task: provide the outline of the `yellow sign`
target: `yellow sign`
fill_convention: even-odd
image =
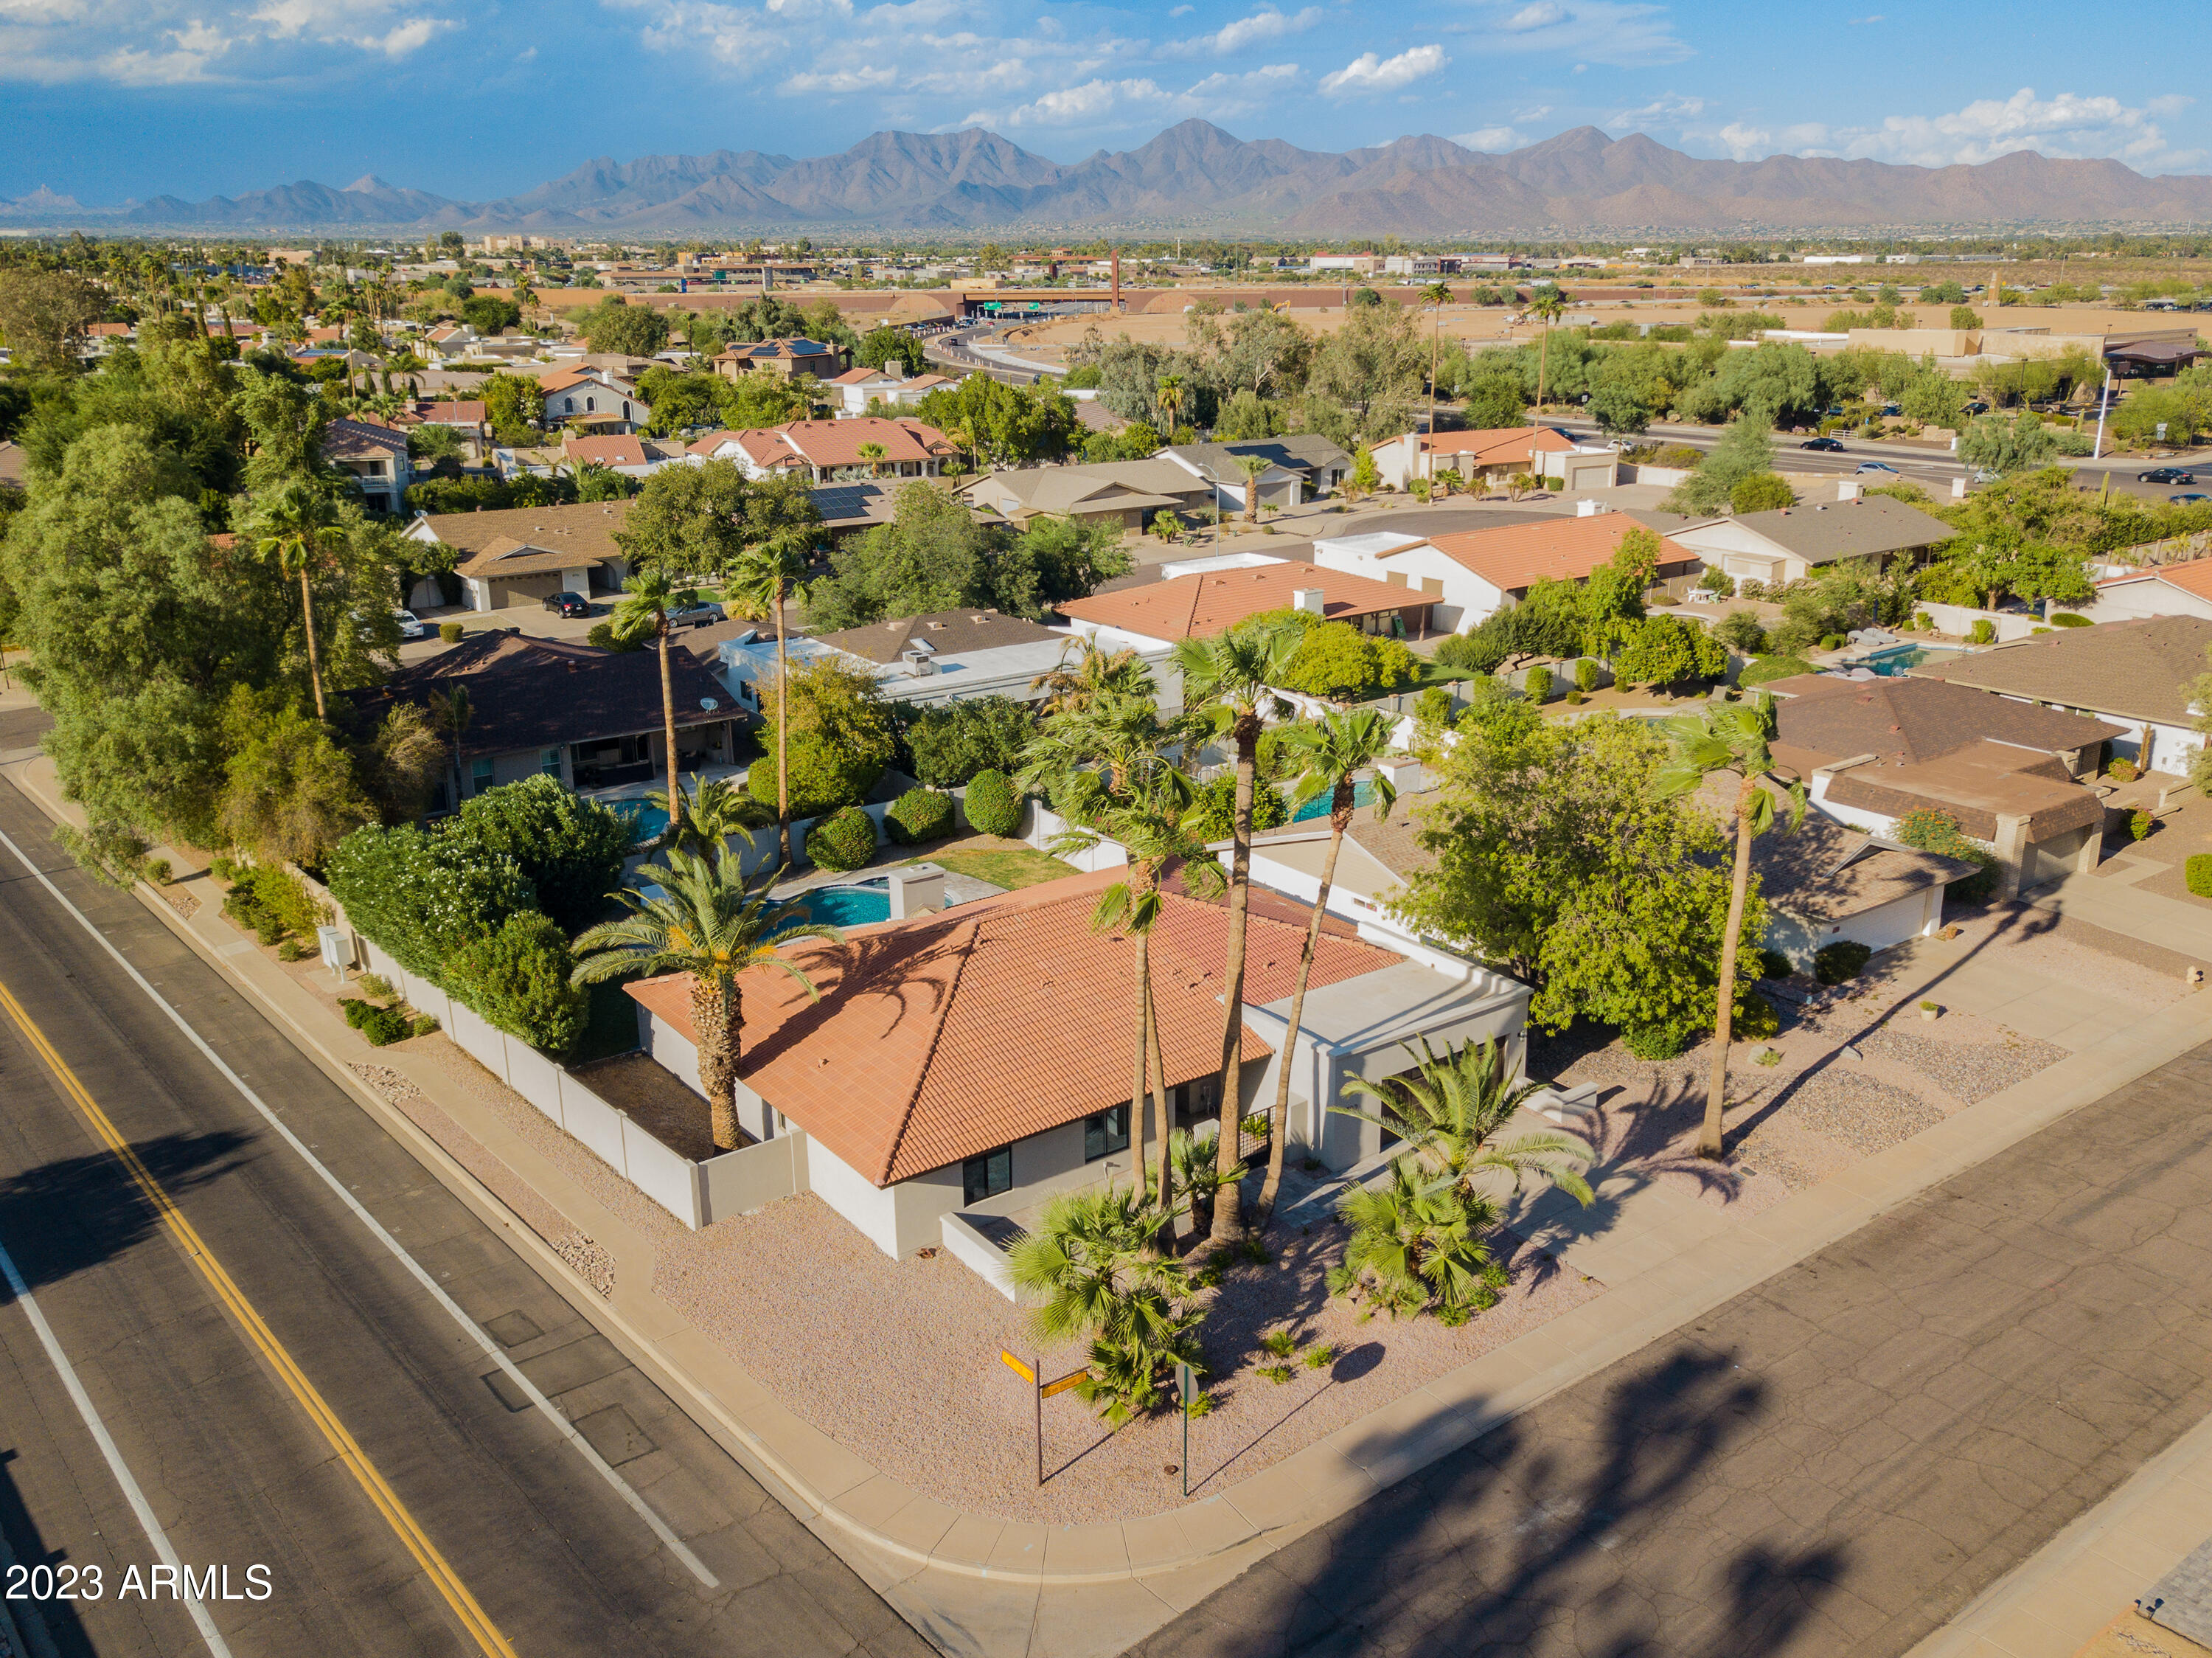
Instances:
[[[1036,1380],[1036,1373],[1029,1365],[1006,1350],[1002,1350],[1000,1356],[1003,1363],[1027,1381],[1034,1383]]]
[[[1076,1371],[1044,1385],[1042,1389],[1042,1397],[1048,1398],[1075,1387],[1088,1379],[1089,1371],[1085,1368]]]

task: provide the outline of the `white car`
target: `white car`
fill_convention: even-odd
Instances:
[[[410,640],[424,637],[427,631],[425,625],[410,610],[395,607],[394,613],[402,638]]]

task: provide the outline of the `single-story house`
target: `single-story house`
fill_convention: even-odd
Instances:
[[[1212,505],[1224,512],[1241,513],[1245,507],[1247,480],[1239,459],[1256,456],[1270,465],[1258,478],[1259,505],[1287,509],[1299,504],[1310,489],[1316,497],[1333,491],[1351,469],[1351,458],[1339,446],[1319,436],[1311,434],[1264,439],[1176,445],[1162,449],[1155,459],[1170,461],[1214,486]]]
[[[888,482],[848,482],[817,486],[808,491],[832,546],[850,536],[894,521],[898,484]]]
[[[514,604],[533,606],[556,591],[573,591],[586,596],[618,594],[627,582],[628,559],[613,538],[626,520],[631,503],[623,500],[417,516],[403,533],[411,539],[454,547],[465,607],[485,612]],[[443,601],[425,593],[421,602],[427,607]]]
[[[1933,548],[1955,538],[1957,531],[1942,521],[1893,497],[1860,494],[1851,498],[1714,519],[1676,530],[1674,539],[1698,555],[1707,568],[1717,568],[1734,577],[1773,584],[1804,579],[1819,567],[1842,560],[1864,558],[1880,566],[1898,559],[1917,563]]]
[[[551,426],[578,423],[605,435],[631,435],[651,419],[651,406],[637,397],[635,381],[608,370],[587,367],[560,369],[540,377],[538,384],[544,399],[544,418]]]
[[[2124,733],[2118,727],[1928,680],[1904,677],[1856,680],[1814,674],[1776,681],[1765,687],[1777,696],[1774,756],[1781,771],[1805,783],[1812,803],[1827,815],[1881,836],[1891,835],[1897,820],[1916,809],[1932,808],[1950,816],[1965,835],[1991,847],[2002,866],[1998,893],[2004,898],[2069,870],[2093,869],[2101,856],[2106,809],[2100,798],[2080,780],[2094,775],[2103,745]]]
[[[1171,647],[1177,639],[1218,635],[1260,613],[1296,608],[1329,620],[1346,622],[1364,632],[1403,637],[1426,637],[1434,601],[1406,588],[1298,561],[1284,560],[1200,572],[1088,595],[1057,606],[1075,635],[1095,639],[1103,649],[1132,646],[1142,653]]]
[[[394,515],[404,510],[406,490],[413,480],[405,432],[377,422],[350,417],[331,420],[325,429],[322,452],[326,461],[352,476],[360,489],[364,504],[372,511]]]
[[[2112,753],[2132,760],[2142,769],[2185,777],[2206,738],[2196,723],[2209,710],[2191,704],[2192,682],[2211,667],[2212,619],[2173,614],[2055,631],[1912,671],[1914,679],[1942,680],[2070,713],[2094,716],[2121,728],[2111,738]]]
[[[943,433],[915,418],[866,418],[799,421],[781,427],[715,432],[692,443],[687,453],[696,460],[734,460],[749,478],[761,479],[781,473],[799,473],[817,486],[831,483],[936,477],[960,451]],[[860,451],[872,444],[882,450],[880,456],[864,457]]]
[[[2212,621],[2212,558],[2203,558],[2179,564],[2148,566],[2099,580],[2094,602],[2079,612],[2094,624],[2154,616],[2182,616]]]
[[[665,448],[635,436],[599,436],[567,437],[562,442],[564,458],[574,466],[597,465],[626,477],[643,479],[659,467],[683,460],[685,452],[681,449]]]
[[[1440,629],[1466,632],[1498,610],[1517,607],[1538,579],[1582,581],[1614,556],[1624,537],[1642,526],[1626,514],[1606,512],[1556,517],[1421,538],[1384,532],[1316,540],[1313,547],[1316,564],[1414,589],[1437,599],[1431,625]],[[1662,580],[1697,570],[1697,556],[1670,537],[1662,536],[1657,576]]]
[[[447,770],[436,786],[431,809],[438,813],[495,786],[544,773],[583,789],[646,782],[665,773],[665,746],[659,658],[651,651],[606,651],[586,644],[523,636],[517,629],[480,631],[437,655],[403,667],[377,689],[349,694],[372,720],[393,702],[406,701],[428,709],[430,698],[464,686],[469,693],[470,719],[458,739],[460,772]],[[735,754],[726,690],[686,652],[671,651],[669,667],[677,712],[679,770],[723,762]],[[455,743],[448,732],[446,746],[449,763]]]
[[[1141,530],[1162,509],[1192,514],[1210,505],[1215,487],[1187,469],[1159,457],[1143,460],[994,471],[959,488],[972,506],[994,512],[1009,523],[1020,525],[1038,515],[1070,517],[1082,523],[1113,522],[1127,531]]]
[[[410,414],[417,424],[447,426],[455,430],[460,436],[480,443],[489,436],[489,427],[487,405],[481,399],[422,399],[413,404]]]
[[[848,667],[873,673],[886,698],[928,707],[993,695],[1031,702],[1048,693],[1030,687],[1033,680],[1050,673],[1075,653],[1079,643],[1069,633],[991,610],[966,610],[900,618],[786,642],[787,655],[793,663],[835,654]],[[717,647],[720,675],[745,708],[758,712],[762,686],[774,683],[776,646],[771,627],[753,631],[741,627]],[[1167,654],[1157,650],[1148,658],[1158,674]]]
[[[1545,474],[1549,457],[1565,454],[1579,448],[1575,439],[1547,425],[1433,433],[1411,431],[1370,446],[1382,481],[1402,491],[1416,478],[1433,478],[1438,472],[1457,471],[1464,480],[1499,480],[1516,473]]]
[[[843,354],[834,345],[796,338],[732,344],[709,360],[715,372],[732,380],[747,373],[763,371],[790,379],[804,375],[827,381],[844,371]]]
[[[1129,1174],[1131,938],[1090,926],[1100,893],[1119,872],[1103,869],[899,921],[850,929],[842,947],[808,940],[785,947],[819,992],[815,1001],[783,973],[757,969],[740,982],[745,1011],[735,1094],[740,1125],[756,1141],[804,1135],[802,1183],[895,1258],[942,1241],[972,1260],[963,1243],[1057,1192]],[[1408,1068],[1401,1044],[1424,1034],[1439,1045],[1496,1036],[1519,1061],[1528,991],[1489,973],[1443,971],[1329,925],[1316,943],[1303,1027],[1286,1038],[1285,1013],[1305,930],[1303,908],[1255,890],[1243,1009],[1242,1104],[1249,1111],[1272,1101],[1279,1064],[1293,1066],[1289,1140],[1341,1169],[1380,1147],[1376,1126],[1328,1113],[1348,1074],[1379,1080]],[[1227,911],[1169,887],[1149,945],[1165,1078],[1178,1121],[1197,1121],[1213,1110],[1223,1030],[1218,985]],[[629,984],[652,1057],[696,1088],[698,1074],[689,977],[672,975]]]

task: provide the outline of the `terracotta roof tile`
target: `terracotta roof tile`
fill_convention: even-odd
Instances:
[[[1644,527],[1626,514],[1606,513],[1587,516],[1561,516],[1541,521],[1432,536],[1429,544],[1504,593],[1522,590],[1540,578],[1584,580],[1600,565],[1610,561],[1627,533]],[[1698,554],[1662,535],[1658,570],[1661,575],[1674,573],[1697,559]]]
[[[1255,613],[1291,607],[1296,591],[1319,588],[1323,593],[1323,615],[1329,620],[1348,620],[1375,613],[1425,608],[1433,600],[1416,590],[1293,560],[1249,568],[1199,573],[1062,602],[1058,607],[1064,616],[1150,637],[1169,640],[1218,635]]]

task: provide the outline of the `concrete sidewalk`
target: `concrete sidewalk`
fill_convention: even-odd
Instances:
[[[1655,1340],[1957,1172],[2212,1037],[2212,996],[2191,997],[2116,1028],[2042,1073],[1755,1216],[1735,1219],[1658,1186],[1620,1192],[1606,1232],[1579,1242],[1568,1258],[1604,1265],[1607,1292],[1529,1334],[1410,1393],[1211,1499],[1176,1510],[1109,1523],[1045,1527],[961,1513],[868,1466],[781,1404],[653,1292],[653,1240],[608,1207],[428,1059],[368,1045],[205,905],[188,920],[144,887],[140,896],[202,955],[232,978],[426,1166],[489,1218],[630,1357],[940,1648],[955,1653],[1101,1655],[1120,1652],[1266,1556],[1579,1380]],[[350,1066],[371,1062],[398,1070],[532,1196],[600,1246],[614,1264],[614,1292],[604,1300],[452,1147],[440,1143],[367,1088]],[[38,758],[0,768],[52,817],[78,817],[61,804],[51,763]]]
[[[2212,956],[2212,913],[2182,901],[2142,891],[2127,878],[2076,873],[2024,894],[2024,901],[2032,906],[2089,923],[2201,960]]]

